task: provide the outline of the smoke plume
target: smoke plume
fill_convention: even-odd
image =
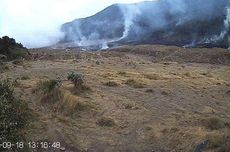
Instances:
[[[138,3],[128,4],[119,4],[113,5],[92,16],[87,18],[77,19],[62,26],[62,30],[64,33],[64,37],[60,43],[72,42],[79,46],[92,46],[96,44],[106,49],[112,43],[120,44],[133,43],[141,44],[146,43],[155,43],[166,44],[194,46],[201,43],[210,43],[222,47],[230,46],[229,39],[229,12],[230,4],[229,0],[172,0],[157,0],[153,1],[146,1]]]
[[[66,22],[72,20],[76,18],[81,18],[89,16],[98,12],[104,8],[114,3],[118,3],[139,1],[141,0],[99,0],[101,1],[94,0],[85,0],[83,1],[77,0],[18,0],[0,0],[0,11],[1,9],[0,18],[0,37],[7,35],[14,38],[19,42],[20,42],[27,47],[39,47],[48,46],[57,43],[63,37],[63,33],[60,30],[61,25]],[[91,38],[94,38],[93,34]]]

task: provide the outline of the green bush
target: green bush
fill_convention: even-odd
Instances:
[[[10,142],[15,143],[19,141],[23,141],[25,140],[23,132],[23,130],[26,126],[28,121],[29,111],[28,106],[26,103],[14,96],[14,92],[12,84],[7,80],[3,81],[0,81],[0,143],[5,142]],[[4,150],[0,148],[0,152]]]
[[[55,89],[56,88],[60,87],[61,83],[61,80],[57,79],[52,79],[54,80],[47,80],[39,82],[39,88],[45,93],[49,93]]]
[[[76,72],[71,71],[73,72],[68,73],[67,79],[71,81],[72,83],[73,81],[74,86],[79,89],[82,89],[83,88],[84,80],[84,75],[80,73]]]

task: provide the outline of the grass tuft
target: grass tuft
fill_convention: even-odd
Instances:
[[[98,125],[102,127],[111,127],[115,126],[115,121],[111,118],[105,117],[100,118],[97,122],[97,126]]]
[[[109,81],[104,84],[105,85],[110,87],[114,87],[119,86],[119,83],[115,81]]]
[[[124,83],[135,88],[144,88],[145,87],[143,83],[142,84],[139,80],[129,79]]]
[[[222,128],[225,127],[224,121],[219,118],[215,117],[211,117],[213,118],[209,118],[205,120],[205,124],[206,128],[210,129],[211,130],[217,130]]]
[[[222,133],[212,133],[208,134],[206,138],[207,138],[208,142],[208,149],[211,149],[216,151],[217,152],[229,152],[230,148],[230,130],[228,129],[226,130]]]
[[[44,94],[49,93],[55,89],[55,88],[59,88],[61,84],[61,81],[57,79],[54,79],[50,80],[40,81],[38,84],[38,88],[43,91]]]

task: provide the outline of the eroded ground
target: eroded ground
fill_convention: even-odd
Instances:
[[[173,58],[157,61],[147,54],[126,51],[115,52],[111,51],[87,52],[54,52],[44,53],[33,51],[33,54],[37,54],[34,60],[30,61],[25,61],[20,65],[8,63],[10,69],[2,74],[14,79],[18,78],[18,82],[17,91],[22,98],[29,103],[30,108],[33,110],[36,116],[28,128],[27,139],[34,141],[44,140],[55,141],[60,141],[63,145],[63,150],[70,151],[116,152],[121,151],[155,152],[174,151],[192,151],[202,149],[202,142],[210,141],[205,147],[209,147],[207,151],[217,151],[229,148],[230,136],[230,64],[215,63],[209,63],[183,62],[183,58],[177,57],[180,59],[173,62]],[[52,96],[39,94],[36,89],[39,82],[48,79],[55,79],[59,77],[63,82],[61,86]],[[89,89],[81,93],[77,93],[72,83],[66,79],[67,75],[69,71],[78,71],[85,75],[85,82]],[[229,62],[229,58],[223,55],[223,62]],[[51,103],[48,98],[54,98]],[[56,99],[54,96],[62,96]]]

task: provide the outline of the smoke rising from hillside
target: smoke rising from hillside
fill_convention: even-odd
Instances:
[[[140,0],[99,0],[101,1],[93,0],[86,0],[82,1],[78,0],[20,0],[0,0],[0,11],[1,9],[0,18],[0,36],[7,35],[14,38],[19,42],[28,47],[41,47],[49,45],[54,44],[60,40],[63,35],[60,31],[60,26],[64,23],[72,20],[76,18],[81,18],[89,16],[94,14],[98,12],[104,8],[112,4],[117,3],[128,3],[142,1]]]
[[[133,31],[135,34],[133,35],[144,35],[150,31],[156,31],[163,28],[169,28],[173,25],[179,26],[193,20],[196,21],[200,21],[204,20],[205,21],[210,20],[214,18],[223,12],[225,13],[226,18],[223,22],[223,29],[219,35],[214,35],[211,39],[223,39],[227,34],[229,38],[230,20],[230,3],[226,0],[195,0],[197,1],[191,0],[160,0],[153,3],[143,3],[139,5],[134,4],[132,5],[121,5],[122,12],[124,13],[124,19],[125,17],[124,25],[125,29],[122,38],[128,37],[129,31]],[[142,23],[145,24],[148,30],[147,31],[142,27],[141,29]],[[173,18],[173,21],[168,18]],[[225,10],[221,9],[225,7]],[[144,13],[144,19],[140,19],[143,18]]]
[[[103,14],[101,19],[92,20],[88,19],[83,25],[78,21],[74,21],[74,25],[69,26],[64,33],[60,31],[60,26],[66,22],[78,18],[87,17],[100,11],[107,6],[114,3],[125,2],[138,2],[142,0],[103,0],[99,1],[91,0],[80,1],[70,0],[66,1],[60,0],[51,0],[47,1],[39,0],[23,0],[19,1],[11,0],[0,0],[0,7],[1,11],[0,18],[0,36],[7,35],[14,38],[28,47],[40,47],[54,44],[64,39],[64,42],[73,42],[77,45],[92,45],[99,44],[103,48],[108,48],[108,43],[126,40],[142,40],[149,37],[154,38],[160,36],[155,33],[163,29],[166,31],[163,38],[174,34],[179,31],[173,30],[185,26],[191,26],[190,22],[199,22],[199,25],[203,20],[207,23],[214,18],[218,18],[222,13],[224,17],[221,21],[221,27],[214,29],[204,37],[200,38],[200,36],[195,29],[190,28],[193,34],[189,43],[210,42],[217,42],[226,39],[230,45],[230,29],[229,31],[230,25],[229,20],[230,4],[229,0],[158,0],[148,1],[140,3],[128,5],[122,4],[117,5],[121,11],[116,10],[110,14]],[[112,16],[114,20],[106,20]]]
[[[171,44],[178,43],[181,45],[194,46],[200,43],[221,43],[221,46],[226,46],[226,41],[230,41],[229,34],[229,10],[230,4],[229,0],[174,0],[157,0],[153,1],[148,1],[126,5],[122,4],[114,5],[100,12],[94,16],[85,19],[75,20],[62,26],[62,30],[66,34],[62,42],[75,42],[75,44],[82,46],[82,44],[86,45],[95,45],[96,43],[107,48],[109,43],[114,43],[137,42],[150,41],[150,43],[156,41],[161,43],[165,42]],[[174,42],[172,38],[176,38]],[[193,45],[186,45],[190,43]]]

